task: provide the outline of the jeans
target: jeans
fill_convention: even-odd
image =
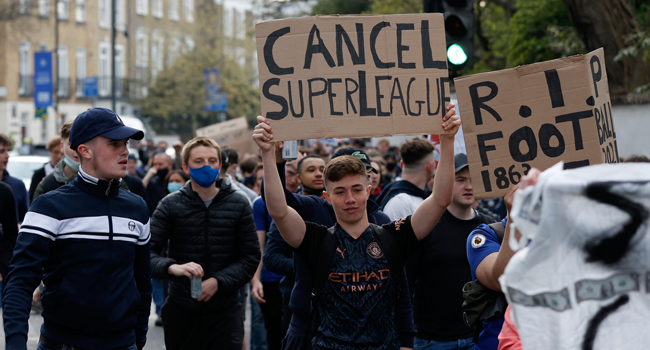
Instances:
[[[163,287],[163,280],[153,279],[151,280],[152,284],[152,298],[156,308],[156,313],[159,317],[161,313],[162,306],[164,303],[165,299]]]
[[[473,337],[451,341],[441,342],[421,339],[415,336],[414,341],[414,350],[474,350],[475,345],[472,341]]]
[[[265,322],[264,317],[261,311],[260,305],[252,298],[252,295],[250,295],[251,309],[251,339],[250,350],[267,350],[267,334],[265,326]]]
[[[47,347],[43,346],[39,341],[38,345],[37,350],[52,350],[54,349],[45,348]],[[137,350],[137,346],[134,344],[127,348],[127,350]],[[66,345],[65,344],[61,350],[67,350],[73,348],[70,346]]]

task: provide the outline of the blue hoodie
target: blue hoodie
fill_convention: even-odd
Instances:
[[[3,315],[7,350],[26,349],[29,313],[32,294],[42,277],[45,287],[42,299],[44,321],[40,332],[46,337],[57,342],[84,348],[100,350],[128,346],[134,343],[141,349],[145,344],[151,300],[151,278],[149,250],[150,226],[148,209],[141,197],[119,188],[118,181],[108,182],[91,177],[80,168],[78,177],[68,184],[38,197],[26,215],[21,228],[5,282]]]

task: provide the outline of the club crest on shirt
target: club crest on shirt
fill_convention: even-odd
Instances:
[[[481,247],[485,244],[486,240],[485,236],[481,234],[476,234],[472,239],[472,247],[476,249]]]
[[[134,231],[136,227],[135,223],[132,221],[131,221],[128,223],[128,227],[130,231]]]
[[[378,243],[376,242],[371,242],[367,247],[366,251],[370,257],[377,259],[383,257],[383,253]]]

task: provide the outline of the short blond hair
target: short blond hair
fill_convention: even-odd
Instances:
[[[217,150],[218,159],[220,165],[222,162],[221,151],[221,147],[217,143],[217,142],[209,138],[203,137],[195,137],[195,138],[187,142],[184,146],[181,153],[183,161],[183,163],[188,164],[190,158],[190,154],[193,149],[200,146],[211,147]]]

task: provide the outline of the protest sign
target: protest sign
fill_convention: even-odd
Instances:
[[[560,161],[565,161],[565,169],[600,163],[615,163],[619,161],[605,66],[604,52],[602,48],[585,55],[581,55],[454,79],[458,98],[474,193],[478,199],[502,196],[510,186],[518,183],[523,175],[533,166],[543,170]]]
[[[413,14],[409,15],[349,16],[318,16],[265,21],[256,24],[262,115],[269,119],[274,133],[274,141],[314,138],[365,137],[445,133],[440,124],[449,98],[449,87],[443,14]]]
[[[254,143],[251,138],[252,132],[248,130],[248,123],[245,117],[241,117],[204,127],[196,130],[196,136],[208,137],[214,140],[222,147],[227,146],[244,153],[253,153],[255,150]]]

